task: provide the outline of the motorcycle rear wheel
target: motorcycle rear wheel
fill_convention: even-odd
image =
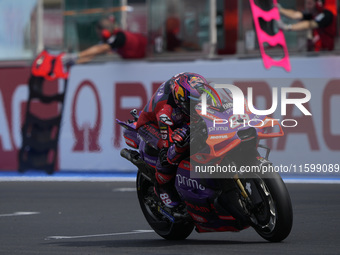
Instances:
[[[163,215],[157,211],[157,209],[154,205],[155,201],[152,201],[150,206],[150,200],[152,200],[153,194],[153,183],[148,180],[139,170],[137,176],[137,183],[136,181],[137,189],[138,199],[143,213],[147,221],[151,227],[157,234],[165,239],[170,240],[183,240],[187,238],[192,232],[194,227],[193,223],[184,221],[176,222],[172,222]]]

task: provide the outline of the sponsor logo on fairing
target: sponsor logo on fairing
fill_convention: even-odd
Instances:
[[[204,190],[206,189],[203,185],[198,183],[198,181],[179,174],[176,175],[177,179],[177,181],[179,188],[182,185],[186,186],[190,188],[198,189],[203,191]]]
[[[213,136],[210,136],[210,139],[221,139],[228,138],[228,135],[217,135]]]
[[[218,131],[227,131],[230,129],[227,127],[218,127],[212,126],[214,127],[210,127],[208,128],[209,132]]]
[[[202,206],[198,206],[190,203],[186,201],[185,200],[185,204],[190,208],[194,210],[199,211],[205,213],[211,212],[210,211],[210,209],[206,207]]]
[[[130,140],[130,139],[125,137],[125,140],[126,144],[135,148],[137,148],[137,144],[132,140]]]

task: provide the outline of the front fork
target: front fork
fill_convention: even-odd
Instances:
[[[259,167],[255,169],[258,169],[260,172],[260,170],[263,165],[267,165],[272,163],[267,159],[269,158],[270,150],[267,146],[258,144],[257,148],[258,147],[262,148],[266,150],[264,158],[263,156],[262,158],[258,152],[257,151],[258,156],[254,157],[250,160],[248,160],[247,165],[251,165],[249,166],[255,165]],[[245,178],[239,176],[243,173],[236,173],[233,177],[233,179],[237,185],[243,198],[245,199],[247,206],[248,211],[250,211],[255,208],[253,207],[255,206],[252,200],[249,196],[241,180],[241,178]],[[235,162],[231,162],[236,166]],[[258,200],[258,198],[254,200]],[[240,165],[239,168],[241,167]]]
[[[233,177],[233,178],[239,188],[241,192],[241,194],[246,200],[250,200],[248,195],[242,183],[239,178],[239,176],[240,175],[236,174]]]

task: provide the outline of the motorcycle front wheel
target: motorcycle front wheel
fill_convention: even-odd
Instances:
[[[255,186],[259,194],[262,198],[262,202],[257,205],[255,210],[253,210],[251,218],[254,228],[259,235],[265,239],[272,242],[279,242],[285,239],[289,234],[291,230],[293,221],[293,214],[291,200],[287,189],[280,175],[276,173],[267,173],[267,174],[258,176],[257,178],[250,179]],[[247,187],[247,179],[241,180],[244,186]]]
[[[160,208],[157,201],[155,200],[154,187],[153,183],[149,180],[138,170],[137,177],[137,183],[136,181],[137,189],[138,199],[143,213],[147,221],[151,227],[157,234],[165,239],[170,240],[184,240],[190,235],[193,230],[194,226],[192,222],[184,221],[174,222],[170,221],[167,217],[160,213]]]

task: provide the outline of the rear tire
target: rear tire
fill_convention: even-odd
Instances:
[[[154,194],[153,189],[154,185],[138,170],[137,177],[137,183],[136,181],[138,198],[143,213],[147,221],[153,230],[159,235],[165,239],[170,240],[184,240],[190,235],[193,230],[194,226],[192,222],[182,221],[173,223],[169,219],[165,218],[162,214],[158,212],[156,207],[148,204],[148,200],[152,200],[153,203],[157,203],[157,201],[153,200]]]

